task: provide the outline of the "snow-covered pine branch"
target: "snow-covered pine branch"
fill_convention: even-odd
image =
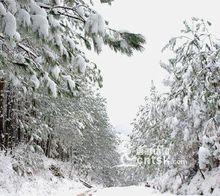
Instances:
[[[34,72],[36,76],[40,81],[45,73],[51,73],[50,70],[57,65],[61,66],[62,75],[68,75],[71,73],[73,79],[78,77],[76,71],[71,72],[72,62],[74,62],[80,57],[85,60],[86,64],[79,66],[79,73],[85,73],[87,69],[87,73],[79,77],[86,77],[94,73],[89,67],[91,63],[86,57],[86,49],[92,46],[97,53],[101,52],[103,44],[107,44],[116,51],[119,51],[130,56],[133,50],[142,50],[142,45],[145,41],[143,37],[130,33],[124,33],[114,30],[114,35],[102,17],[93,9],[91,4],[80,0],[74,1],[42,1],[31,0],[25,1],[5,0],[0,3],[0,12],[1,16],[0,21],[2,29],[0,32],[4,38],[1,43],[8,47],[6,51],[3,46],[1,55],[9,66],[2,68],[6,74],[13,72],[14,75],[20,75],[26,81],[21,84],[28,84],[28,79]],[[16,59],[17,53],[24,57],[24,63],[27,64],[25,72],[18,66],[14,66],[12,62],[19,64]],[[58,83],[55,81],[57,88],[57,92],[63,91]],[[41,83],[39,88],[43,88],[43,83]],[[10,54],[10,58],[3,57]],[[108,39],[111,33],[111,41]],[[119,41],[121,44],[114,44]],[[40,63],[37,59],[41,59]],[[95,82],[99,82],[99,78]],[[65,90],[68,90],[67,85]],[[25,52],[19,49],[25,50]]]

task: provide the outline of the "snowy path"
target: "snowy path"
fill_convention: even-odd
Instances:
[[[132,186],[128,187],[115,187],[100,189],[95,192],[92,193],[92,196],[173,196],[172,194],[166,193],[163,194],[158,192],[158,191],[153,189],[139,186]]]

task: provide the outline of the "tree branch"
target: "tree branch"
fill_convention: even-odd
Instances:
[[[78,20],[84,23],[87,21],[83,20],[85,19],[81,17],[77,11],[77,10],[76,8],[72,8],[67,6],[68,7],[64,6],[56,6],[52,7],[52,6],[41,3],[40,2],[39,6],[45,9],[51,10],[61,8],[61,9],[70,10],[76,13],[79,17],[74,16],[70,14],[61,12],[62,11],[58,11],[59,14],[65,16]]]

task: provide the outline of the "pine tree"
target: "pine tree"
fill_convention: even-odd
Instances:
[[[97,68],[86,56],[86,49],[94,49],[97,53],[101,52],[102,44],[107,44],[116,51],[119,51],[130,56],[134,50],[143,50],[142,45],[145,41],[143,37],[132,33],[117,31],[109,28],[106,21],[96,11],[92,9],[92,3],[80,0],[74,1],[70,0],[66,1],[42,0],[37,1],[33,0],[22,1],[6,0],[0,3],[1,16],[0,21],[1,29],[0,33],[1,39],[1,68],[4,78],[8,78],[17,87],[24,88],[28,90],[32,87],[41,90],[41,87],[46,87],[54,97],[68,89],[73,93],[77,89],[73,83],[80,85],[80,80],[93,80],[100,83],[101,77],[93,77],[94,68],[98,74],[100,72]]]
[[[88,59],[86,54],[88,50],[93,50],[97,53],[100,53],[104,44],[115,50],[131,57],[134,50],[142,51],[145,40],[143,35],[113,30],[99,13],[93,9],[93,2],[85,0],[2,0],[0,4],[0,62],[1,92],[0,106],[1,110],[0,129],[0,142],[1,148],[14,148],[16,144],[24,143],[27,147],[25,152],[19,152],[25,164],[40,162],[31,158],[32,154],[36,152],[50,157],[72,162],[79,175],[96,178],[96,182],[103,180],[109,185],[114,182],[105,172],[112,172],[111,167],[118,161],[118,155],[115,150],[116,139],[112,131],[106,111],[105,101],[98,93],[97,88],[102,87],[103,80],[100,70],[96,64]],[[113,0],[101,1],[110,4]],[[100,176],[95,175],[94,171],[100,172]]]
[[[166,114],[165,116],[164,110],[166,106],[166,96],[160,95],[157,91],[152,81],[152,84],[149,97],[145,97],[145,105],[141,106],[136,118],[133,123],[133,130],[131,138],[132,148],[132,154],[136,156],[138,162],[146,168],[147,173],[148,177],[158,175],[164,172],[168,167],[167,162],[169,155],[166,151],[169,147],[169,140],[167,131],[167,127],[165,124],[165,120]]]
[[[188,167],[191,168],[198,169],[198,149],[201,145],[203,136],[208,135],[208,137],[217,137],[218,127],[218,122],[215,120],[219,110],[219,104],[217,100],[219,99],[219,88],[217,84],[219,79],[216,74],[219,72],[218,63],[218,57],[219,46],[208,30],[208,27],[211,23],[202,19],[192,18],[193,25],[190,25],[186,22],[184,22],[185,30],[182,30],[182,35],[171,40],[167,46],[168,46],[175,56],[169,60],[168,64],[162,64],[163,67],[169,72],[171,77],[167,82],[170,87],[169,106],[170,104],[174,113],[170,115],[176,118],[172,131],[172,135],[176,144],[175,149],[181,150],[182,155],[185,151],[184,159],[188,161]],[[206,128],[209,123],[212,122],[211,134]]]
[[[202,19],[192,18],[192,23],[184,22],[184,28],[181,32],[180,36],[172,38],[169,42],[162,50],[164,51],[168,50],[171,57],[167,61],[160,64],[168,73],[169,77],[164,80],[164,84],[169,87],[169,91],[164,95],[159,96],[161,105],[158,113],[156,101],[152,102],[152,99],[148,99],[147,104],[141,108],[138,120],[135,120],[132,140],[135,155],[138,156],[138,149],[140,145],[146,145],[151,146],[160,144],[164,150],[168,148],[168,164],[166,168],[162,164],[155,167],[147,168],[152,169],[149,174],[158,170],[163,173],[163,171],[168,171],[168,175],[172,175],[173,178],[181,177],[182,183],[191,179],[197,172],[201,173],[203,178],[205,178],[203,172],[219,166],[219,106],[219,97],[220,93],[219,82],[219,47],[218,40],[213,37],[209,31],[210,22]],[[141,153],[142,159],[146,158],[146,149],[142,148]],[[153,89],[151,89],[151,97],[155,100],[156,96],[152,96]],[[156,126],[150,129],[150,125],[155,123]],[[149,133],[155,133],[154,135],[149,137]],[[164,140],[161,140],[160,136],[164,136]],[[152,118],[149,117],[153,110]]]

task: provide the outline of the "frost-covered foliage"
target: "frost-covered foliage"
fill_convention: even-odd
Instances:
[[[49,75],[50,81],[45,83],[43,82],[38,83],[40,87],[47,87],[54,97],[62,93],[69,88],[64,88],[59,85],[66,75],[71,75],[72,78],[75,78],[77,74],[81,77],[90,78],[89,75],[93,73],[90,68],[94,64],[88,60],[86,56],[86,48],[91,49],[93,44],[95,52],[101,52],[103,43],[109,44],[108,40],[110,36],[112,42],[120,41],[126,44],[126,51],[120,45],[114,46],[124,53],[130,55],[134,49],[139,50],[145,41],[141,35],[137,35],[130,33],[126,33],[127,37],[124,36],[124,33],[110,29],[102,17],[94,10],[91,2],[83,1],[79,0],[75,1],[70,0],[66,1],[56,1],[52,0],[44,1],[29,0],[25,1],[5,0],[0,3],[0,27],[1,61],[0,66],[6,76],[12,72],[21,82],[21,87],[29,88],[30,76],[35,75],[39,81],[43,81],[44,75]],[[58,65],[60,66],[60,72],[59,76],[65,76],[63,77],[50,78],[51,70]],[[100,76],[93,81],[91,82],[100,82],[102,76]],[[75,70],[77,62],[79,69]],[[50,87],[58,89],[52,91]],[[97,74],[99,71],[96,66]],[[83,72],[83,75],[78,74]]]
[[[73,170],[77,171],[79,176],[86,178],[91,181],[107,186],[114,185],[114,175],[110,174],[115,171],[111,168],[119,162],[119,156],[116,151],[117,141],[109,121],[105,107],[105,100],[91,91],[86,93],[83,97],[79,97],[75,99],[64,99],[63,101],[59,101],[60,105],[54,109],[54,113],[51,117],[51,124],[53,125],[55,133],[55,137],[59,139],[59,145],[63,145],[61,149],[57,148],[55,152],[52,152],[55,157],[60,154],[59,150],[63,150],[61,158],[63,160],[68,159],[73,165]]]
[[[166,174],[161,177],[157,177],[149,182],[151,185],[162,192],[171,191],[176,194],[181,195],[201,195],[214,196],[218,196],[220,193],[220,176],[219,167],[215,168],[210,171],[206,171],[202,174],[199,172],[195,173],[193,177],[189,181],[185,181],[184,178],[185,178],[184,173],[180,174],[176,169],[169,170]],[[207,178],[203,179],[203,174]],[[185,171],[185,175],[187,174],[187,171]]]
[[[95,182],[105,186],[116,185],[116,179],[110,174],[116,172],[111,168],[119,162],[119,156],[116,151],[117,139],[114,134],[107,115],[105,101],[99,94],[95,93],[89,88],[84,92],[83,97],[80,92],[73,97],[53,98],[46,96],[35,96],[32,101],[34,105],[28,101],[22,103],[21,107],[23,108],[21,112],[25,114],[19,116],[22,118],[20,129],[21,133],[20,140],[29,146],[33,153],[44,153],[46,156],[63,161],[68,162],[72,165],[72,171],[70,175],[75,174],[82,178],[94,183]],[[71,87],[71,78],[66,78],[69,82]],[[24,109],[23,104],[31,107]],[[17,134],[16,130],[13,134]]]
[[[137,160],[140,165],[144,165],[147,172],[148,177],[157,175],[168,168],[166,161],[168,161],[169,155],[167,152],[169,145],[168,137],[167,126],[165,122],[165,115],[163,111],[166,105],[166,97],[159,95],[152,81],[152,84],[149,99],[147,96],[145,99],[145,105],[141,106],[138,113],[136,118],[133,122],[133,131],[131,136],[131,140],[132,144],[131,153],[137,157]]]
[[[203,179],[206,179],[205,171],[218,167],[220,162],[219,155],[219,142],[220,120],[219,116],[220,106],[220,86],[219,49],[220,51],[219,42],[209,33],[209,27],[211,23],[202,19],[192,18],[192,25],[184,22],[185,29],[181,31],[181,35],[170,40],[163,50],[165,52],[169,50],[168,56],[173,56],[166,62],[160,64],[168,72],[169,77],[164,80],[164,84],[169,87],[169,91],[164,95],[158,95],[155,103],[148,99],[145,106],[141,108],[138,120],[134,120],[134,130],[132,138],[134,154],[138,156],[138,144],[144,147],[147,143],[147,148],[152,148],[159,143],[162,150],[161,156],[165,159],[166,167],[162,164],[154,164],[153,168],[153,172],[159,171],[158,175],[175,169],[175,176],[181,176],[179,186],[184,183],[188,183],[196,173],[200,173]],[[147,159],[146,148],[142,149],[141,154],[145,160]],[[151,136],[155,131],[156,133],[153,137]],[[159,110],[156,105],[160,105]],[[151,125],[156,122],[154,126]]]
[[[97,88],[102,87],[102,77],[96,64],[86,57],[87,50],[93,49],[97,53],[101,52],[103,44],[107,44],[116,51],[119,51],[130,56],[134,50],[142,51],[145,40],[141,35],[113,30],[98,12],[94,10],[92,1],[76,0],[24,0],[20,1],[12,0],[2,0],[0,4],[0,116],[0,149],[8,151],[9,147],[13,151],[19,143],[25,143],[32,152],[43,153],[48,157],[56,158],[65,161],[70,161],[79,175],[97,182],[102,182],[106,185],[112,184],[113,180],[109,174],[114,171],[110,168],[118,161],[118,155],[115,151],[116,138],[113,134],[105,108],[105,100],[98,95]],[[101,3],[110,3],[110,0]]]
[[[176,118],[176,121],[171,129],[171,136],[175,142],[175,149],[172,151],[177,153],[179,149],[182,152],[188,152],[183,156],[188,163],[188,167],[191,168],[198,169],[198,162],[202,163],[206,159],[208,158],[208,151],[213,152],[218,149],[219,137],[219,124],[220,122],[218,116],[220,108],[219,101],[220,89],[218,84],[220,79],[218,75],[220,71],[218,66],[219,58],[219,46],[216,41],[208,31],[208,27],[211,23],[193,17],[194,26],[191,26],[184,22],[186,29],[182,31],[183,35],[179,37],[172,39],[167,47],[174,53],[174,58],[170,59],[168,63],[161,64],[169,72],[172,77],[168,81],[170,89],[170,92],[168,105],[171,106],[173,111],[169,117]],[[219,163],[219,157],[215,158],[213,154],[211,157],[211,167],[216,167]],[[198,149],[200,146],[199,155],[198,153]]]

